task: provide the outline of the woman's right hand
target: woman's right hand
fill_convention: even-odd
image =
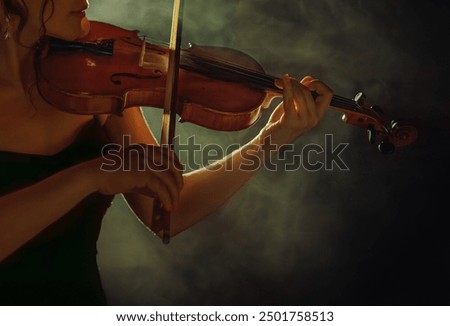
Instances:
[[[160,200],[166,210],[171,211],[176,207],[179,201],[179,194],[183,186],[182,166],[173,152],[163,147],[141,144],[136,144],[121,150],[110,150],[108,154],[88,162],[88,166],[96,177],[94,179],[97,185],[97,189],[100,193],[108,195],[137,192]]]

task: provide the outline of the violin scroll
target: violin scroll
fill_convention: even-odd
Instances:
[[[366,101],[366,95],[362,92],[358,92],[353,100],[353,105],[346,105],[343,110],[342,106],[339,109],[344,112],[343,121],[350,124],[365,128],[367,132],[369,143],[377,145],[379,151],[384,154],[390,154],[394,152],[395,148],[409,145],[417,139],[418,135],[418,131],[416,127],[406,122],[402,121],[391,120],[387,118],[382,108],[377,105],[373,105],[367,108]]]

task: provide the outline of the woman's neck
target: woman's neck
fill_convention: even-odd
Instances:
[[[0,84],[12,86],[15,88],[20,88],[25,89],[35,77],[34,64],[34,50],[25,48],[12,42],[8,41],[10,43],[5,46],[0,46],[0,60],[3,64],[0,67]]]

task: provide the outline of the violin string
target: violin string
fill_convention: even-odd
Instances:
[[[211,68],[218,68],[225,72],[230,72],[246,78],[250,81],[258,84],[256,85],[261,85],[261,82],[265,87],[272,88],[276,87],[273,84],[277,78],[249,69],[240,65],[235,64],[228,62],[224,60],[213,58],[200,57],[189,53],[187,57],[193,60],[194,62],[197,61],[201,64],[207,64]]]
[[[202,70],[206,73],[212,69],[219,69],[221,72],[230,73],[234,76],[244,77],[245,80],[254,86],[262,87],[266,89],[270,89],[281,93],[283,91],[279,89],[273,84],[278,78],[242,66],[237,64],[231,63],[227,61],[215,58],[200,57],[190,53],[183,53],[183,65]],[[333,106],[349,110],[356,112],[360,112],[360,108],[355,101],[338,95],[334,95],[330,105]]]
[[[243,67],[235,65],[220,64],[219,68],[228,70],[234,73],[238,73],[250,79],[250,81],[266,88],[274,90],[278,92],[283,92],[274,86],[274,83],[277,78],[269,75],[265,75],[259,72]],[[346,109],[350,109],[352,111],[358,112],[360,111],[354,100],[351,100],[341,96],[335,95],[331,101],[331,105],[337,107]]]

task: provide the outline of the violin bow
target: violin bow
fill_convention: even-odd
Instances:
[[[165,147],[170,151],[173,150],[176,120],[176,110],[178,103],[178,76],[180,63],[181,45],[182,26],[183,14],[184,0],[174,0],[171,33],[169,48],[169,56],[167,76],[165,92],[165,98],[161,133],[160,146]],[[162,230],[162,242],[167,245],[170,241],[170,229],[171,213],[165,209],[160,201],[155,198],[152,221],[152,230]]]

